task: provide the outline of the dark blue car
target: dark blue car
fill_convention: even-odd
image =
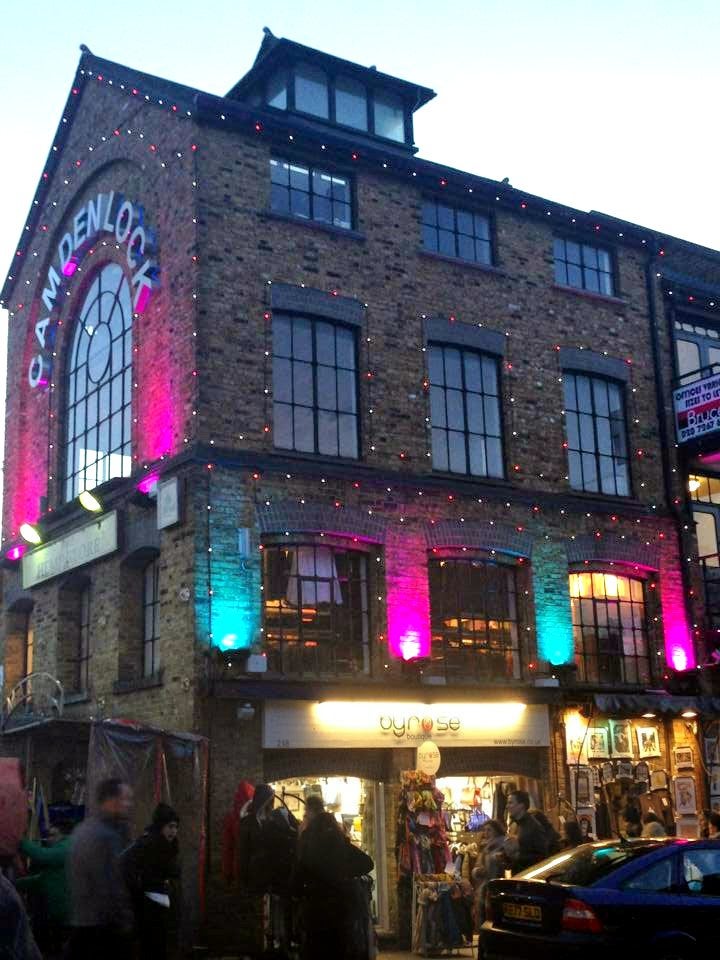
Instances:
[[[486,921],[481,929],[479,955],[482,960],[529,958],[627,960],[687,960],[716,956],[720,947],[720,840],[689,841],[677,838],[660,839],[614,840],[586,844],[563,852],[509,879],[490,881],[486,895]]]

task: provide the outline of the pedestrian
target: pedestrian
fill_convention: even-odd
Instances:
[[[152,821],[140,838],[126,850],[123,856],[123,872],[132,895],[140,960],[166,960],[168,953],[169,934],[173,919],[177,914],[175,899],[174,882],[179,879],[178,840],[179,816],[172,807],[164,803],[159,803],[153,812]]]
[[[68,863],[69,867],[71,935],[69,953],[70,960],[126,960],[131,955],[133,916],[130,893],[123,875],[121,856],[129,841],[129,817],[133,801],[133,791],[128,783],[118,777],[100,781],[96,794],[96,813],[86,818],[73,832]]]
[[[239,822],[238,835],[238,881],[241,889],[251,894],[260,895],[268,891],[270,883],[269,873],[270,867],[267,856],[267,850],[262,838],[263,827],[273,808],[275,793],[269,784],[261,783],[256,785],[253,796],[246,813]]]
[[[505,858],[503,851],[503,846],[506,835],[505,825],[496,819],[490,819],[483,825],[482,832],[485,841],[479,856],[477,865],[473,869],[471,875],[473,886],[473,910],[474,924],[477,932],[484,921],[484,899],[486,887],[489,880],[504,876]]]
[[[645,838],[662,838],[667,836],[667,832],[659,818],[653,811],[648,811],[642,818],[642,827],[641,836]]]
[[[42,955],[36,943],[31,930],[29,920],[20,896],[8,879],[0,871],[0,957],[9,960],[43,960]]]
[[[311,806],[307,811],[304,826],[299,838],[295,881],[296,889],[301,899],[303,936],[302,953],[303,960],[347,960],[351,957],[367,956],[369,945],[368,899],[356,879],[368,875],[374,867],[372,859],[350,841],[333,815]]]
[[[33,916],[33,930],[39,947],[47,957],[59,956],[68,937],[69,915],[69,902],[66,878],[66,863],[70,846],[70,837],[74,824],[69,821],[59,821],[49,827],[46,846],[24,838],[20,844],[20,851],[29,858],[29,874],[16,880],[15,885],[20,892],[31,897],[31,912]],[[36,910],[32,911],[32,900],[36,905]]]
[[[562,841],[560,836],[545,813],[540,808],[531,808],[528,812],[539,824],[544,831],[547,841],[547,849],[546,856],[552,855],[560,851],[562,847]]]
[[[528,793],[523,790],[514,790],[508,796],[506,807],[512,821],[513,833],[504,841],[503,850],[510,861],[513,875],[544,859],[548,855],[549,843],[545,831],[534,817],[529,813],[530,801]]]
[[[566,819],[563,825],[563,849],[568,849],[573,848],[584,843],[585,839],[583,836],[581,828],[577,820],[573,819]]]

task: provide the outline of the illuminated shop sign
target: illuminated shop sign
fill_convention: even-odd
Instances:
[[[680,444],[714,432],[720,429],[720,375],[712,375],[674,390],[673,395],[675,414],[677,439]]]
[[[117,550],[118,546],[118,519],[117,510],[104,515],[67,535],[45,544],[26,554],[22,559],[22,581],[23,589],[28,589],[40,583],[92,562]]]
[[[416,747],[431,740],[439,746],[538,747],[549,745],[549,724],[547,707],[516,702],[448,703],[425,704],[417,702],[329,701],[315,703],[302,701],[266,702],[263,718],[263,747],[268,748],[307,748]]]
[[[56,333],[56,305],[65,280],[74,274],[83,256],[93,243],[104,234],[109,234],[119,246],[125,248],[125,259],[129,270],[134,312],[143,313],[152,289],[157,280],[157,264],[152,255],[153,233],[145,226],[143,207],[133,203],[114,191],[98,194],[94,200],[90,200],[71,217],[72,231],[66,232],[58,243],[56,260],[49,268],[42,294],[43,310],[34,327],[35,340],[34,351],[28,370],[28,382],[32,388],[46,388],[51,380],[53,351]]]

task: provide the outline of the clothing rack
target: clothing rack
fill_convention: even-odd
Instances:
[[[469,883],[457,880],[449,875],[444,877],[416,875],[413,882],[412,929],[412,950],[418,956],[471,956],[473,928],[471,911],[472,903],[472,888]],[[471,952],[463,954],[464,949]]]

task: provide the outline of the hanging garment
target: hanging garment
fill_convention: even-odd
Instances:
[[[288,582],[286,600],[294,606],[334,602],[337,605],[342,605],[342,593],[333,554],[329,548],[309,546],[293,548],[291,570]]]

